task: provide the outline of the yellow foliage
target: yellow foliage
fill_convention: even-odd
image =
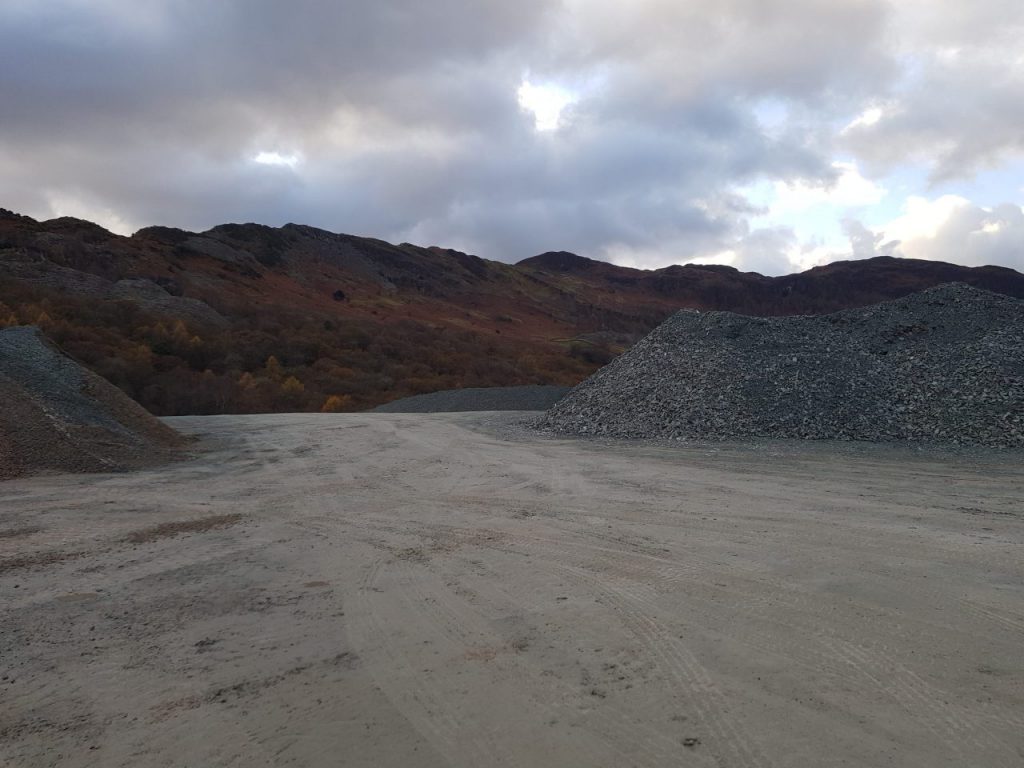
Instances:
[[[349,410],[353,404],[353,398],[349,395],[329,395],[321,408],[321,412],[326,413],[335,413]]]
[[[0,328],[14,326],[19,324],[18,318],[16,314],[9,306],[2,302],[0,302]]]
[[[281,389],[283,394],[291,396],[297,395],[301,395],[305,390],[303,383],[294,376],[290,376],[281,384]]]
[[[283,371],[280,363],[274,355],[272,355],[267,358],[265,365],[265,369],[267,373],[271,378],[276,380],[281,378],[283,375]]]
[[[182,320],[179,319],[174,322],[172,333],[172,338],[176,341],[182,343],[188,343],[191,337],[186,326]]]
[[[130,346],[126,346],[124,353],[124,359],[137,367],[149,367],[152,363],[152,352],[148,346],[143,344],[138,344]]]

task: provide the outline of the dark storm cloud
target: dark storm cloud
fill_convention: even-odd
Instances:
[[[390,0],[380,3],[250,0],[10,0],[0,8],[0,204],[38,216],[72,212],[124,229],[158,223],[201,229],[227,220],[298,221],[337,230],[466,248],[492,258],[515,259],[563,247],[599,257],[627,253],[649,265],[732,252],[739,267],[786,271],[786,251],[798,247],[797,233],[779,226],[752,231],[748,222],[755,211],[737,190],[760,180],[834,182],[836,153],[844,148],[881,167],[912,147],[926,147],[930,163],[961,166],[996,161],[1015,146],[1017,107],[1001,103],[1021,84],[1013,75],[971,94],[986,120],[928,112],[926,94],[951,82],[929,40],[969,39],[983,45],[983,25],[935,26],[904,36],[899,25],[914,17],[915,1],[896,6],[882,0],[723,0],[715,5],[681,0],[494,0]],[[540,133],[516,100],[523,79],[557,84],[574,94],[558,130]],[[903,98],[926,118],[891,116],[837,139],[837,129],[870,103]],[[959,160],[949,136],[983,135],[989,149]],[[908,50],[918,56],[917,92],[901,79]],[[958,92],[990,72],[975,59]],[[277,153],[295,166],[253,163],[259,152]]]
[[[17,109],[6,114],[4,132],[23,130],[34,136],[67,133],[62,117],[109,126],[125,119],[158,128],[153,119],[163,118],[186,136],[197,133],[236,138],[238,129],[227,117],[248,125],[262,121],[294,129],[339,104],[352,103],[373,107],[380,99],[385,110],[397,108],[397,117],[429,118],[428,111],[415,108],[417,97],[408,82],[440,75],[450,66],[458,79],[464,68],[481,66],[507,45],[528,34],[545,16],[542,2],[510,4],[447,0],[425,4],[416,1],[376,3],[229,1],[215,3],[163,1],[138,4],[150,12],[130,11],[134,4],[43,2],[19,12],[0,10],[6,63],[0,75],[3,92],[16,98]],[[437,108],[432,117],[443,120],[447,111]]]

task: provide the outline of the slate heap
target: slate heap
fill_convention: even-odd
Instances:
[[[34,325],[0,329],[0,480],[45,471],[68,472],[107,472],[152,465],[175,457],[184,440],[172,429],[151,415],[119,389],[86,369],[58,349]]]
[[[556,433],[654,439],[717,439],[784,438],[945,443],[1003,447],[1024,447],[1024,301],[953,283],[873,306],[826,315],[765,318],[718,312],[679,311],[618,359],[588,378],[548,411],[540,426]]]

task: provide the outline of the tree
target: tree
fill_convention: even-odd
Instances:
[[[267,359],[265,365],[266,374],[273,380],[279,380],[283,378],[283,370],[281,365],[276,356],[270,355]]]
[[[19,323],[17,316],[12,309],[2,302],[0,302],[0,328],[3,328],[18,325]]]
[[[349,395],[329,395],[320,409],[322,413],[336,413],[350,410],[353,405],[353,398]]]
[[[303,383],[294,376],[289,376],[281,385],[282,392],[287,396],[295,396],[303,394],[305,390]]]

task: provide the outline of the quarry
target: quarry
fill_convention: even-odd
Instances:
[[[395,404],[393,412],[195,416],[155,419],[29,328],[0,330],[0,460],[0,764],[16,766],[321,765],[372,766],[1018,766],[1024,758],[1024,677],[1019,654],[1024,622],[1021,301],[954,284],[872,307],[825,316],[764,319],[724,313],[682,312],[572,391],[533,387],[435,393]]]
[[[0,768],[1024,768],[1024,2],[944,0],[636,0],[203,2],[199,0],[0,0]]]

